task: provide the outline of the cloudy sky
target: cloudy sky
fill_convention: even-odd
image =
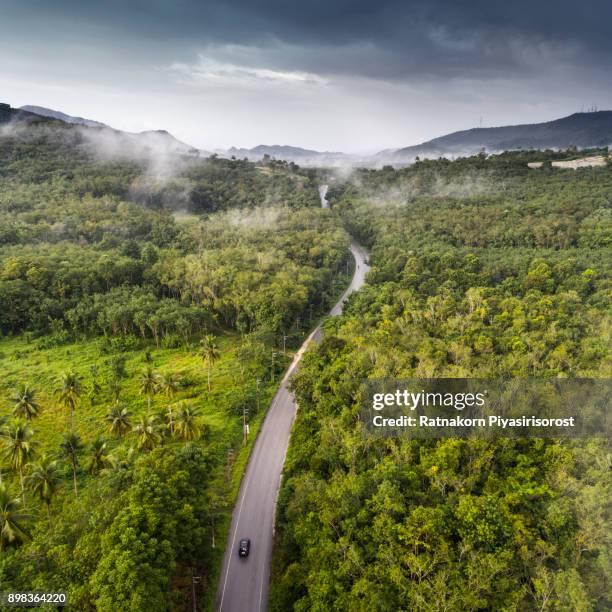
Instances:
[[[15,106],[35,104],[106,122],[114,127],[134,131],[165,128],[186,142],[207,149],[264,144],[290,144],[323,150],[365,152],[414,144],[456,129],[546,120],[570,114],[595,104],[601,109],[612,109],[612,2],[608,0],[467,0],[461,3],[454,0],[316,0],[293,2],[286,0],[108,0],[99,2],[79,0],[2,0],[0,20],[0,100]]]

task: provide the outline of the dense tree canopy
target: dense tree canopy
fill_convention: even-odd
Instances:
[[[404,440],[371,438],[359,418],[361,384],[368,378],[449,377],[610,377],[610,211],[612,176],[610,168],[571,171],[526,169],[527,154],[508,154],[488,159],[482,156],[454,161],[420,162],[406,169],[359,170],[351,180],[336,184],[330,196],[335,209],[372,252],[368,286],[351,298],[343,318],[328,323],[324,342],[306,356],[294,384],[300,408],[291,441],[278,516],[278,541],[271,606],[276,610],[608,610],[612,602],[609,584],[609,452],[602,440]]]

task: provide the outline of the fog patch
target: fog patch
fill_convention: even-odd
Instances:
[[[191,205],[191,196],[193,184],[190,179],[183,177],[175,177],[171,175],[159,176],[146,172],[134,179],[128,192],[127,198],[131,201],[157,209],[166,208],[175,211],[183,210],[188,211]]]
[[[163,131],[153,131],[134,134],[119,131],[108,128],[93,128],[79,127],[85,146],[101,161],[115,161],[124,159],[142,164],[146,175],[161,180],[176,176],[184,170],[189,160],[199,157],[199,151],[180,141],[167,132]]]
[[[225,228],[242,229],[248,229],[256,231],[270,229],[277,225],[283,212],[287,210],[279,207],[258,206],[252,209],[234,209],[222,212],[216,213],[207,219],[207,223],[217,224]]]

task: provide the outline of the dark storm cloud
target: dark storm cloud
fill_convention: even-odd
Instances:
[[[119,128],[134,131],[165,127],[185,141],[207,149],[276,141],[329,150],[369,151],[417,143],[443,133],[475,126],[544,121],[596,105],[609,109],[612,93],[610,76],[612,0],[367,0],[196,0],[2,0],[0,11],[0,92],[12,105],[35,104],[97,119]]]
[[[606,67],[612,52],[612,38],[609,25],[612,19],[612,2],[605,0],[508,1],[480,0],[461,2],[454,0],[411,1],[383,0],[289,2],[285,0],[133,1],[86,2],[80,1],[31,2],[23,1],[9,5],[8,13],[35,12],[42,19],[58,19],[78,30],[79,24],[98,25],[98,35],[129,38],[132,44],[171,45],[180,50],[228,45],[239,45],[257,50],[250,55],[251,64],[265,63],[267,68],[305,71],[322,74],[357,76],[402,81],[414,76],[484,78],[503,71],[506,76],[529,71],[538,60]]]

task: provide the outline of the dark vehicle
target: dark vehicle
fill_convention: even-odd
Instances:
[[[249,538],[244,538],[240,540],[239,545],[239,556],[242,557],[246,557],[249,555],[251,542]]]

